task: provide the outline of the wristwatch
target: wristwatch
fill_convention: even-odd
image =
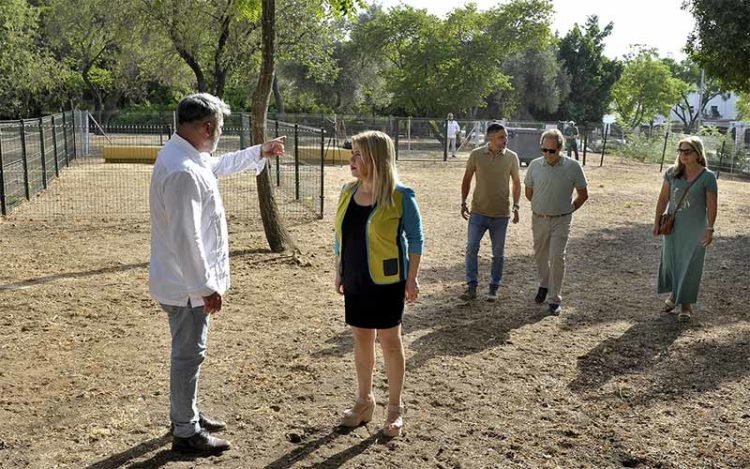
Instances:
[[[520,205],[518,204],[513,204],[512,208],[514,212],[515,211],[518,211],[520,209]]]

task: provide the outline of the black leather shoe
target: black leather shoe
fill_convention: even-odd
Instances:
[[[227,426],[225,422],[218,420],[213,419],[207,416],[200,412],[199,417],[199,424],[201,428],[206,430],[211,433],[225,430]]]
[[[538,304],[542,304],[545,300],[547,296],[548,292],[548,288],[540,287],[539,287],[538,291],[535,297],[535,302]]]
[[[199,415],[199,425],[202,429],[206,430],[211,433],[216,432],[222,431],[226,429],[226,423],[222,421],[212,419],[201,413]],[[174,423],[170,423],[170,434],[174,435]]]
[[[173,436],[172,451],[187,453],[208,453],[213,454],[222,452],[230,449],[230,442],[210,435],[206,430],[202,430],[188,438]]]

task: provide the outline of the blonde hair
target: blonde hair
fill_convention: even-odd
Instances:
[[[392,139],[385,133],[378,131],[364,131],[352,137],[352,145],[357,145],[363,159],[368,161],[371,171],[370,177],[373,181],[373,194],[376,203],[381,206],[390,206],[394,204],[393,197],[393,192],[398,181],[398,175],[395,162],[395,148]]]
[[[559,129],[550,129],[543,132],[540,138],[540,146],[544,144],[544,140],[548,138],[552,138],[556,139],[557,145],[557,149],[559,150],[563,148],[564,141],[564,137],[562,133]]]
[[[689,136],[682,139],[678,142],[678,149],[684,143],[688,144],[699,156],[698,161],[699,164],[707,168],[707,160],[705,156],[704,144],[698,136]],[[685,165],[680,160],[679,151],[672,171],[673,177],[678,178],[684,174],[685,170]]]

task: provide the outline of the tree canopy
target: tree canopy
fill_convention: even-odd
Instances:
[[[389,8],[357,0],[278,0],[274,2],[274,63],[271,89],[275,111],[440,116],[452,111],[457,117],[526,120],[572,119],[578,122],[597,122],[615,106],[634,123],[640,114],[648,120],[647,96],[673,97],[675,78],[688,84],[671,105],[688,130],[692,131],[700,111],[691,107],[687,94],[697,92],[701,66],[705,68],[704,103],[748,77],[744,26],[736,26],[750,8],[740,8],[750,0],[724,0],[708,12],[708,1],[688,1],[687,6],[700,19],[694,33],[691,59],[681,62],[657,57],[617,60],[604,56],[604,47],[614,24],[601,25],[593,15],[561,37],[551,34],[552,0],[506,0],[483,12],[473,4],[459,5],[443,18],[403,4]],[[181,97],[192,91],[207,91],[224,98],[235,110],[249,110],[261,70],[263,45],[261,0],[5,0],[0,5],[0,118],[33,117],[73,101],[77,106],[103,110],[134,107],[170,110]],[[708,51],[710,23],[720,25],[727,40]],[[731,74],[708,66],[715,47],[735,54],[722,56],[721,63]],[[650,92],[638,75],[650,70],[665,80],[652,80]],[[738,14],[721,13],[734,9]]]
[[[682,93],[689,89],[689,84],[677,78],[674,78],[668,65],[657,58],[655,52],[651,50],[642,50],[626,59],[621,76],[612,89],[613,103],[623,125],[630,128],[634,128],[645,122],[652,122],[658,115],[668,116],[671,109]]]
[[[686,0],[684,6],[692,13],[696,22],[695,27],[688,39],[686,50],[697,64],[705,69],[706,73],[718,79],[725,89],[732,89],[738,91],[750,92],[750,21],[750,0]]]
[[[611,99],[612,88],[622,72],[622,65],[617,61],[607,58],[604,54],[604,41],[611,33],[614,23],[609,23],[603,29],[599,25],[599,18],[593,14],[587,18],[582,29],[577,23],[561,40],[559,47],[559,56],[571,78],[570,93],[560,106],[558,117],[565,120],[573,119],[577,122],[599,122],[607,112]]]

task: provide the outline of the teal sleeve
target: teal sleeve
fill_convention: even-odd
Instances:
[[[424,241],[421,215],[416,200],[414,192],[410,190],[404,191],[403,202],[403,216],[402,225],[408,244],[408,252],[415,254],[422,254]]]

